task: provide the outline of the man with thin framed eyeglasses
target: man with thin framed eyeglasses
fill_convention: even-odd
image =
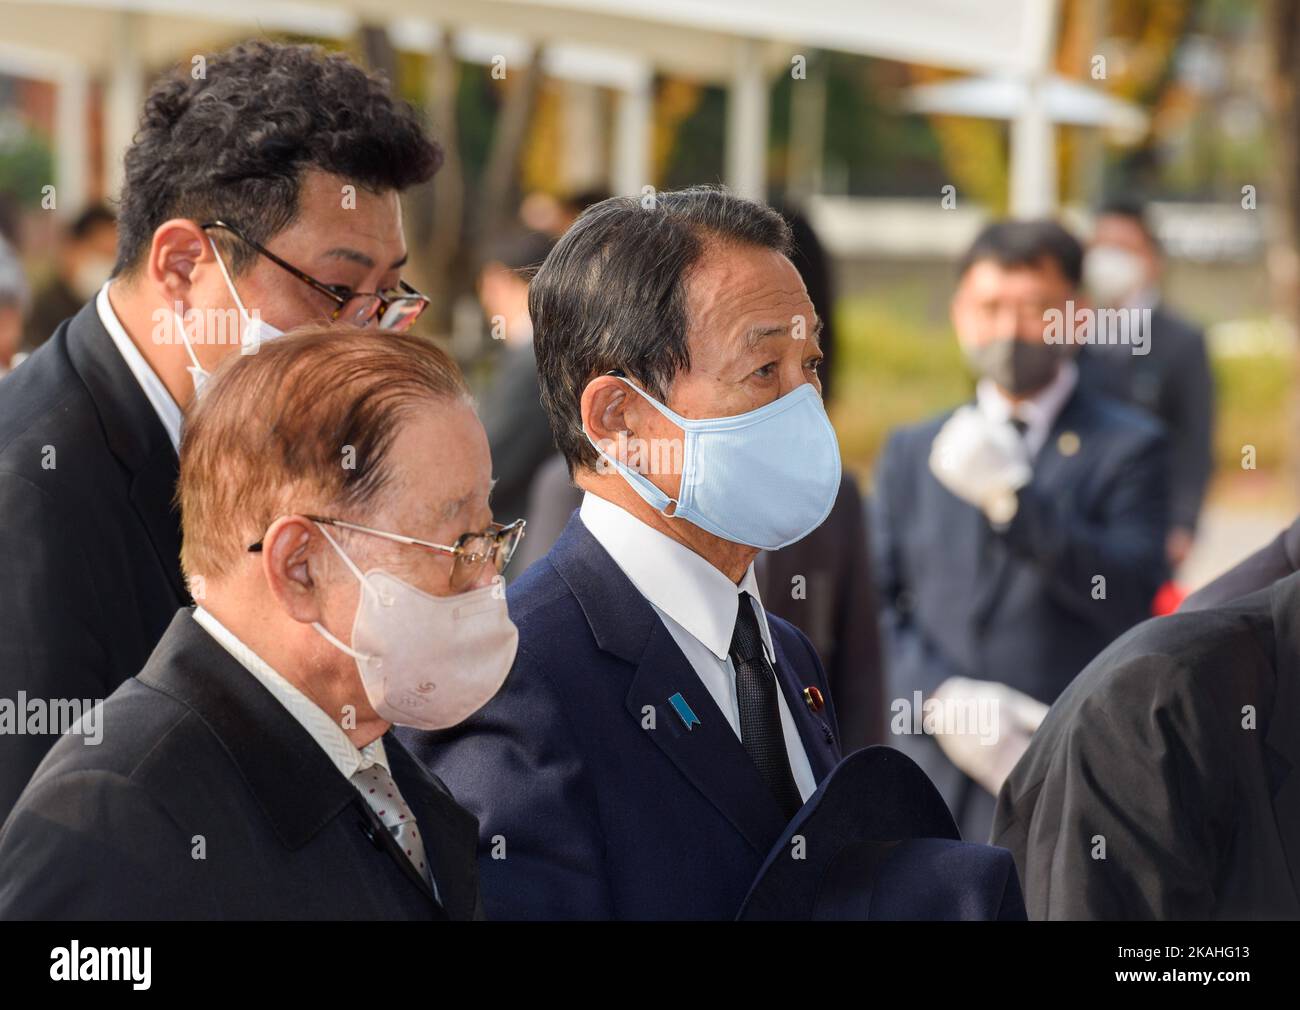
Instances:
[[[326,56],[320,49],[258,41],[207,57],[207,75],[195,79],[187,63],[159,80],[147,97],[134,142],[125,155],[117,261],[109,282],[8,380],[0,397],[0,548],[8,563],[0,600],[8,625],[0,641],[0,698],[101,700],[142,665],[178,607],[191,598],[178,563],[181,536],[173,499],[183,413],[221,361],[235,354],[255,354],[282,332],[306,324],[348,324],[395,332],[409,331],[428,302],[400,277],[407,258],[399,194],[434,175],[442,156],[411,110],[389,97],[387,85],[340,55]],[[0,736],[0,819],[5,814],[64,725]]]
[[[350,327],[308,327],[266,346],[257,356],[232,356],[217,370],[207,394],[187,412],[178,490],[183,532],[182,564],[198,605],[178,610],[149,661],[102,704],[102,741],[88,747],[77,733],[65,735],[44,760],[0,832],[0,919],[467,919],[481,916],[475,857],[477,821],[390,731],[396,725],[436,731],[459,724],[497,693],[513,664],[519,635],[507,612],[503,574],[523,534],[523,522],[493,523],[488,501],[493,481],[487,439],[460,373],[446,354],[418,337]]]

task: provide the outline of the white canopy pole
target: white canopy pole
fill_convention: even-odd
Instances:
[[[1051,74],[1055,46],[1058,0],[1043,0],[1025,7],[1025,31],[1030,64],[1027,74],[1025,101],[1012,122],[1010,136],[1009,203],[1012,216],[1029,217],[1049,215],[1055,212],[1057,204],[1057,165],[1054,127],[1046,106],[1044,88]]]
[[[611,183],[615,195],[638,195],[643,187],[652,183],[650,128],[653,108],[652,73],[647,66],[639,77],[618,90],[616,100],[616,115],[612,162]]]
[[[754,39],[738,39],[734,50],[735,58],[727,105],[726,181],[736,195],[759,200],[765,199],[767,141],[769,102],[767,82],[763,69],[761,44]]]
[[[143,68],[139,43],[139,33],[142,29],[140,17],[136,12],[123,10],[115,13],[113,25],[113,38],[109,43],[115,53],[106,94],[105,125],[105,178],[107,195],[115,197],[120,194],[123,178],[123,155],[129,146],[137,128],[143,102]]]
[[[56,98],[54,117],[56,212],[65,217],[79,212],[86,205],[88,189],[88,163],[89,155],[88,132],[89,83],[85,75],[75,68],[69,68],[56,83]]]

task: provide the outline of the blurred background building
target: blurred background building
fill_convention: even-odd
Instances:
[[[1097,204],[1116,195],[1145,199],[1168,259],[1168,299],[1206,328],[1219,396],[1215,474],[1199,540],[1182,578],[1193,586],[1273,536],[1296,513],[1295,324],[1300,276],[1297,253],[1297,4],[1291,0],[806,0],[664,0],[652,5],[620,0],[109,0],[0,1],[0,231],[20,256],[33,291],[91,283],[91,255],[71,255],[79,215],[116,195],[121,159],[150,79],[172,64],[203,74],[203,54],[251,36],[316,42],[348,52],[389,76],[398,92],[420,108],[449,158],[434,182],[407,201],[412,281],[435,300],[420,326],[450,346],[476,380],[489,387],[509,343],[479,301],[484,276],[514,234],[555,236],[594,198],[717,181],[805,216],[828,253],[835,282],[835,416],[848,470],[867,476],[887,430],[952,405],[971,391],[947,318],[955,257],[992,215],[1056,213],[1084,234]]]

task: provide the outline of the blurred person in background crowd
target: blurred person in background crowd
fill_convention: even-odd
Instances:
[[[1166,555],[1174,568],[1184,561],[1192,545],[1201,507],[1213,467],[1214,386],[1203,330],[1172,311],[1160,289],[1164,265],[1161,247],[1141,202],[1118,199],[1103,205],[1096,217],[1093,234],[1084,261],[1084,283],[1098,309],[1122,309],[1128,313],[1130,328],[1150,314],[1145,353],[1135,354],[1123,343],[1094,343],[1082,349],[1078,357],[1081,383],[1151,412],[1163,422],[1169,446],[1170,522]]]
[[[420,337],[326,326],[297,332],[250,355],[228,357],[185,418],[179,486],[185,574],[203,589],[198,607],[178,610],[144,668],[102,703],[99,741],[78,730],[64,735],[45,758],[0,832],[0,919],[470,919],[478,912],[475,819],[394,739],[392,724],[443,727],[462,719],[494,694],[508,672],[518,640],[497,578],[518,532],[494,527],[488,505],[492,469],[486,439],[459,371],[447,355]],[[355,466],[338,465],[351,451]]]
[[[841,756],[831,689],[807,636],[764,609],[752,566],[756,553],[801,539],[827,519],[840,485],[839,445],[820,398],[817,318],[800,276],[788,258],[790,230],[777,212],[712,187],[660,193],[650,208],[636,198],[615,198],[589,209],[561,239],[529,286],[542,395],[553,433],[585,495],[559,541],[509,589],[510,613],[520,630],[519,656],[502,692],[460,727],[403,737],[480,820],[480,878],[488,917],[531,919],[723,919],[735,916],[770,847]]]
[[[541,403],[528,307],[528,280],[550,252],[554,240],[535,231],[507,236],[493,245],[478,278],[478,295],[491,337],[501,343],[490,382],[479,394],[480,416],[488,433],[496,480],[492,496],[494,508],[506,517],[527,517],[528,492],[539,467],[554,455],[555,449],[546,414]]]
[[[878,623],[872,618],[878,607],[868,554],[868,538],[862,501],[854,475],[845,472],[832,510],[825,522],[805,538],[778,551],[761,551],[755,561],[755,575],[767,609],[793,624],[811,638],[831,684],[844,753],[885,741],[884,686]],[[788,211],[784,214],[792,234],[791,261],[799,272],[822,327],[818,342],[823,356],[819,371],[824,403],[830,406],[835,348],[833,278],[829,259],[805,215]],[[582,493],[571,481],[566,461],[557,454],[539,468],[524,513],[529,519],[529,536],[520,549],[518,565],[520,572],[547,553],[582,500]]]
[[[179,565],[180,529],[173,501],[182,410],[201,390],[211,368],[233,352],[255,353],[261,343],[298,324],[330,320],[392,328],[408,327],[427,303],[399,280],[406,254],[398,193],[431,177],[442,157],[409,108],[394,103],[386,85],[339,54],[258,41],[207,57],[205,77],[193,77],[188,63],[158,81],[148,95],[132,146],[126,151],[117,263],[111,280],[9,378],[0,403],[0,550],[7,564],[0,602],[8,626],[0,641],[0,698],[102,698],[141,668],[177,609],[190,599]],[[44,731],[0,734],[0,814],[8,810],[55,737]]]
[[[30,352],[48,339],[63,320],[71,317],[96,294],[113,271],[117,250],[117,228],[115,215],[104,205],[92,205],[80,213],[61,234],[53,275],[36,291],[22,349]]]
[[[0,237],[0,377],[4,376],[26,356],[19,348],[23,331],[24,319],[29,307],[30,295],[24,270],[16,251],[5,238]]]
[[[1080,383],[1071,345],[1044,339],[1050,313],[1077,299],[1084,252],[1074,237],[1053,221],[1003,221],[986,226],[962,259],[950,313],[960,346],[978,379],[974,403],[891,435],[881,457],[872,501],[873,556],[882,603],[886,673],[891,710],[891,742],[916,759],[944,793],[966,838],[984,840],[991,826],[995,794],[1045,711],[1076,674],[1117,635],[1150,615],[1153,596],[1164,578],[1167,501],[1165,443],[1159,422]]]

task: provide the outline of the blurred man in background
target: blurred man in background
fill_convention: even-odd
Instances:
[[[30,294],[24,270],[16,251],[5,238],[0,237],[0,378],[6,374],[26,356],[19,348],[23,331],[24,318],[29,306]]]
[[[63,320],[72,317],[85,304],[92,299],[113,271],[117,250],[117,219],[110,209],[102,205],[92,205],[80,213],[61,235],[53,274],[36,293],[25,334],[23,349],[30,352],[48,339]]]
[[[233,353],[252,353],[283,330],[315,320],[407,328],[427,302],[400,284],[406,250],[398,193],[433,176],[441,157],[409,108],[395,104],[385,85],[345,58],[313,48],[252,41],[207,59],[205,77],[192,77],[188,64],[157,82],[146,100],[139,129],[125,156],[118,259],[112,279],[9,378],[0,401],[0,552],[9,567],[0,583],[0,610],[8,624],[0,640],[0,698],[102,698],[141,668],[177,609],[190,599],[179,565],[180,529],[173,501],[182,410],[199,393],[216,363]],[[45,726],[40,731],[0,734],[0,814],[8,810],[55,737]]]
[[[1046,340],[1047,320],[1074,306],[1084,253],[1075,238],[1053,221],[1005,221],[985,227],[963,258],[950,313],[961,348],[978,378],[975,402],[890,436],[879,465],[873,501],[873,554],[882,606],[892,743],[913,756],[938,784],[967,839],[984,840],[991,826],[995,793],[1048,706],[1080,670],[1118,634],[1149,615],[1154,594],[1164,578],[1167,499],[1164,440],[1157,420],[1083,386],[1073,360],[1074,345]]]
[[[1160,288],[1164,266],[1162,251],[1143,206],[1137,201],[1117,200],[1104,205],[1096,217],[1092,239],[1084,260],[1084,282],[1098,309],[1122,309],[1136,320],[1149,319],[1147,353],[1135,355],[1122,343],[1094,343],[1082,349],[1078,358],[1082,384],[1147,410],[1163,422],[1169,446],[1170,523],[1166,555],[1174,568],[1184,561],[1192,545],[1202,504],[1213,465],[1214,387],[1203,330],[1176,314],[1166,303]]]
[[[492,496],[494,509],[511,519],[527,516],[529,490],[539,467],[554,455],[555,450],[546,413],[541,404],[528,303],[529,277],[542,263],[555,241],[537,231],[512,234],[494,244],[478,278],[478,294],[491,338],[502,343],[491,380],[479,396],[480,415],[488,433],[496,480]]]

